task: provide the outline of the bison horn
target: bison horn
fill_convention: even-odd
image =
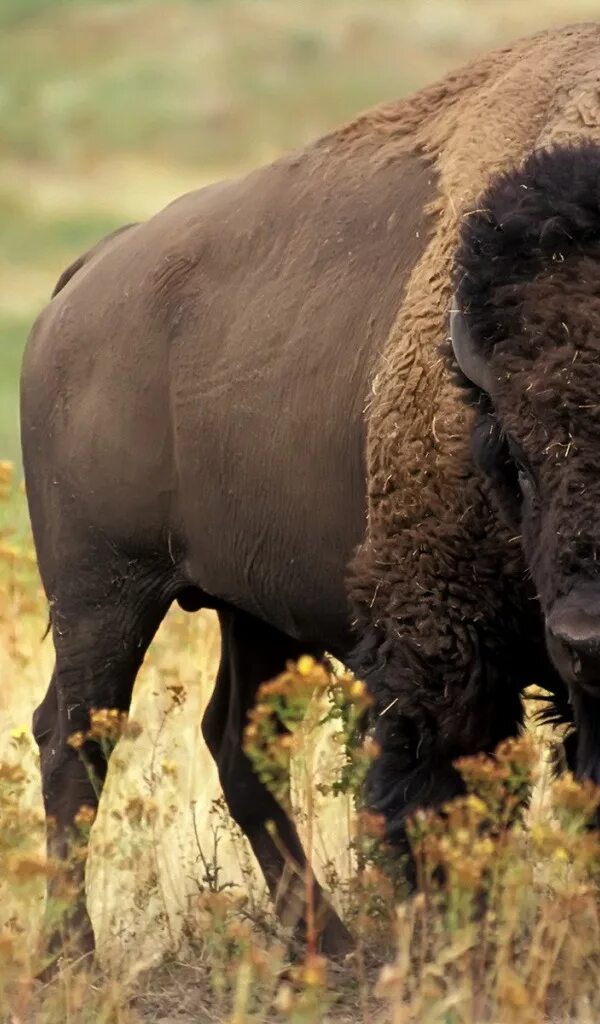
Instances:
[[[492,379],[489,365],[477,350],[474,344],[467,325],[466,319],[459,307],[456,295],[453,295],[450,317],[450,332],[453,351],[457,364],[464,375],[474,384],[481,389],[489,393]]]

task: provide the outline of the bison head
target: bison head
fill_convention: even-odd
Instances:
[[[473,433],[473,453],[478,467],[486,476],[499,513],[520,537],[525,559],[538,595],[545,623],[548,652],[569,690],[579,734],[578,771],[600,783],[600,147],[586,145],[533,153],[520,168],[496,179],[476,207],[462,222],[456,261],[455,291],[450,329],[454,356],[477,408]]]

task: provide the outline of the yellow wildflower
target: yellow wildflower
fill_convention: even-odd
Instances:
[[[310,988],[323,987],[326,979],[326,962],[325,958],[317,955],[308,956],[301,972],[302,979],[305,985]]]
[[[82,747],[86,739],[86,734],[81,731],[77,731],[69,736],[67,740],[68,745],[77,750]]]
[[[82,827],[91,826],[95,820],[96,814],[96,809],[88,805],[82,805],[75,816],[74,821],[77,826]]]
[[[19,725],[14,728],[10,731],[10,735],[12,739],[20,743],[28,739],[30,735],[29,730],[26,725]]]
[[[313,671],[316,665],[315,659],[309,655],[302,655],[297,662],[297,670],[301,676],[309,676]]]

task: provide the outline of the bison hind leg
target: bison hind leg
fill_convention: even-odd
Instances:
[[[121,724],[120,715],[128,711],[134,682],[145,653],[173,597],[172,582],[161,568],[150,561],[117,556],[113,550],[110,561],[98,550],[77,549],[74,560],[63,560],[52,581],[52,629],[56,661],[49,689],[33,716],[33,732],[40,750],[43,797],[48,824],[48,853],[61,869],[48,885],[47,917],[51,931],[47,947],[52,959],[60,955],[76,956],[93,951],[94,939],[85,899],[85,868],[86,834],[97,807],[106,774],[108,756]],[[43,552],[39,563],[49,578],[48,564]],[[91,712],[102,712],[94,719],[96,731],[90,734]]]

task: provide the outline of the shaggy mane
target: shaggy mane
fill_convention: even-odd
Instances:
[[[494,179],[475,208],[465,214],[461,224],[454,271],[455,287],[459,305],[467,313],[472,336],[488,355],[496,342],[519,330],[519,286],[552,269],[569,269],[577,258],[600,249],[600,146],[590,143],[559,146],[531,153],[519,167],[503,173]]]

